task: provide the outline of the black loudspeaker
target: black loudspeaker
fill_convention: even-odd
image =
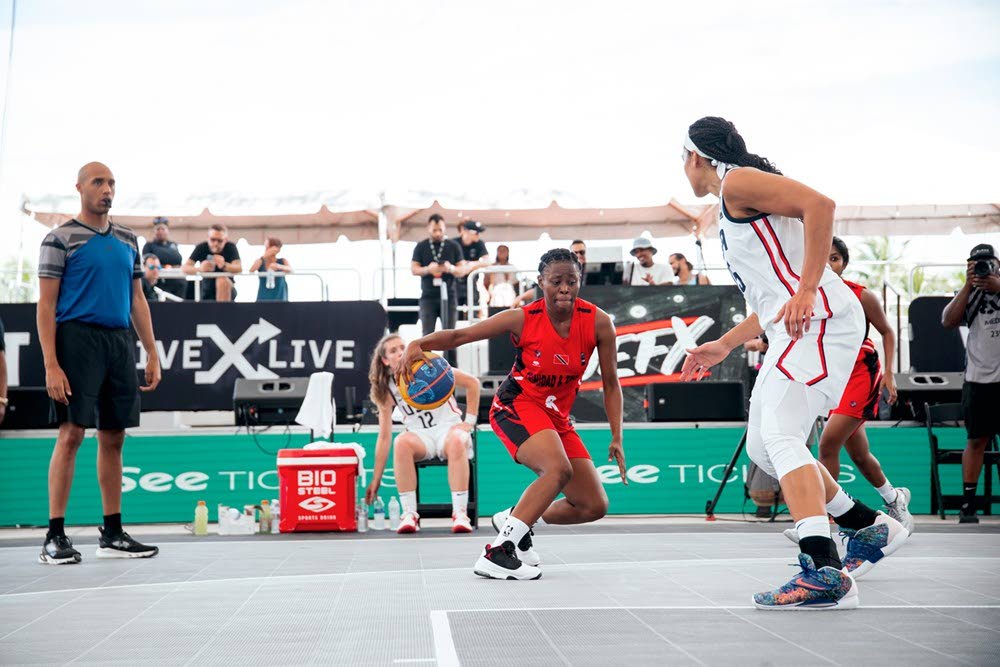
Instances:
[[[240,378],[235,381],[233,397],[235,422],[239,426],[282,425],[294,423],[294,419],[304,399],[309,381],[309,377],[283,377],[274,379],[254,379]]]
[[[743,382],[679,382],[650,384],[646,388],[646,408],[647,420],[651,422],[686,421],[746,421],[746,407]]]
[[[965,347],[958,328],[946,330],[941,323],[942,310],[952,299],[942,296],[924,296],[915,298],[911,303],[908,310],[910,337],[909,355],[911,368],[915,371],[943,374],[964,371],[966,359]]]
[[[510,336],[496,336],[488,339],[488,372],[491,374],[505,374],[510,371],[514,363],[515,350],[512,342]],[[487,312],[491,317],[496,314],[508,309],[506,308],[490,307]]]
[[[896,404],[891,408],[890,417],[895,420],[909,419],[926,422],[924,404],[961,403],[964,372],[943,372],[939,373],[923,372],[902,372],[895,375],[898,399]]]
[[[389,298],[387,301],[388,311],[387,309],[388,327],[389,332],[397,332],[401,325],[417,324],[419,321],[419,313],[417,309],[420,301],[416,298]],[[401,311],[391,310],[395,307],[409,307],[414,309],[412,310]]]
[[[11,387],[8,391],[8,404],[4,420],[0,425],[0,429],[7,430],[44,429],[55,426],[50,414],[51,401],[44,387]]]

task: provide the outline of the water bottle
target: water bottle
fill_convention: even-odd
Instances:
[[[266,534],[271,532],[271,512],[269,500],[262,500],[260,505],[261,509],[259,521],[259,533]]]
[[[276,534],[280,532],[280,507],[278,499],[272,499],[271,504],[271,533]]]
[[[363,496],[359,501],[357,507],[357,531],[360,533],[366,533],[368,530],[368,510]]]
[[[385,530],[385,509],[384,504],[380,496],[377,496],[374,505],[374,524],[373,529],[379,531]]]
[[[199,536],[208,534],[208,509],[205,501],[198,501],[195,509],[194,526],[194,534]]]
[[[394,531],[398,529],[400,522],[401,507],[396,496],[393,496],[390,501],[389,506],[389,528]]]
[[[275,289],[275,271],[268,269],[266,276],[266,289]]]

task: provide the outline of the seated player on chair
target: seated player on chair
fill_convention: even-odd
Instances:
[[[475,427],[479,404],[480,384],[478,379],[453,367],[456,387],[465,389],[467,406],[464,417],[453,395],[441,405],[433,409],[419,410],[404,401],[396,384],[398,370],[406,345],[400,336],[391,333],[380,340],[372,357],[369,373],[372,400],[378,408],[379,422],[373,477],[366,491],[366,503],[371,504],[377,496],[388,457],[391,442],[393,413],[398,410],[405,430],[396,437],[393,458],[396,483],[402,507],[402,517],[397,533],[404,534],[420,531],[420,519],[416,508],[417,462],[438,458],[448,462],[448,480],[453,495],[452,533],[467,533],[473,530],[467,511],[469,482],[469,459],[472,454],[471,432]]]

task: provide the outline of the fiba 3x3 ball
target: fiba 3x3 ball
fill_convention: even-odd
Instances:
[[[397,385],[403,400],[413,407],[419,410],[429,410],[439,407],[449,400],[454,393],[455,381],[453,369],[445,359],[438,355],[424,352],[424,359],[414,362],[411,368],[413,379],[408,384],[401,374],[397,380]]]

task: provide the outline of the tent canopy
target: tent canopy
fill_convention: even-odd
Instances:
[[[447,207],[435,199],[430,206],[423,208],[386,205],[382,208],[387,222],[386,236],[392,241],[416,241],[425,238],[427,221],[432,214],[442,215],[451,231],[463,220],[476,219],[488,228],[490,240],[521,241],[537,240],[543,232],[555,239],[601,240],[631,238],[647,233],[657,238],[691,235],[707,236],[716,233],[718,204],[683,205],[673,199],[665,205],[624,208],[564,208],[555,201],[543,208],[473,208]],[[380,239],[379,212],[368,209],[333,211],[324,204],[316,213],[296,213],[215,215],[207,207],[198,215],[165,215],[170,220],[171,238],[180,243],[196,243],[205,239],[208,227],[215,222],[226,224],[232,239],[245,238],[252,243],[263,243],[265,236],[278,236],[286,244],[334,243],[342,236],[352,241]],[[957,228],[968,234],[1000,233],[1000,204],[969,204],[964,205],[839,206],[836,213],[835,232],[840,235],[923,235],[948,234]],[[151,237],[154,215],[113,214],[113,220],[127,225],[143,236]],[[71,214],[34,211],[26,204],[23,211],[49,228],[73,218]]]
[[[665,205],[627,208],[563,208],[554,200],[546,208],[526,209],[469,209],[447,208],[436,200],[429,207],[417,209],[389,206],[386,211],[391,241],[417,241],[426,237],[426,224],[433,214],[441,215],[450,229],[467,219],[477,220],[490,230],[490,238],[511,241],[536,240],[544,231],[554,238],[565,239],[578,238],[593,240],[629,238],[648,232],[655,237],[685,236],[699,230],[699,222],[709,218],[704,213],[718,210],[716,206],[701,205],[685,207],[673,201]]]

